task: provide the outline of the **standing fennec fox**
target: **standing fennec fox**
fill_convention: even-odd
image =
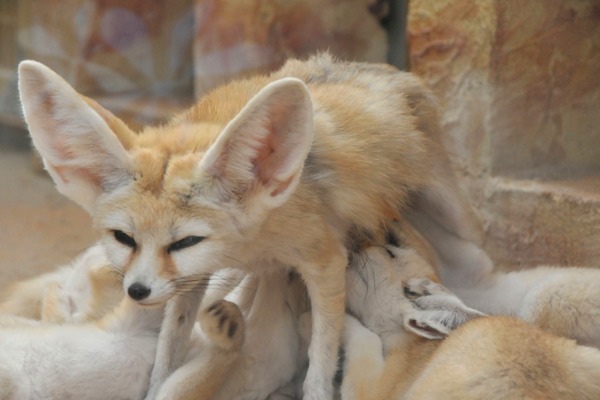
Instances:
[[[96,226],[104,231],[103,242],[112,263],[125,271],[124,288],[130,297],[143,304],[162,303],[180,292],[195,289],[197,297],[208,274],[227,266],[258,271],[263,268],[296,268],[306,283],[313,311],[310,365],[304,385],[305,399],[318,400],[331,399],[344,313],[344,275],[347,262],[347,236],[350,231],[354,240],[377,237],[386,230],[386,222],[403,211],[403,206],[417,198],[415,207],[423,218],[442,227],[461,244],[478,240],[466,205],[458,193],[440,143],[438,123],[431,97],[415,77],[388,66],[336,62],[324,54],[305,62],[291,61],[273,74],[230,83],[204,96],[195,106],[166,125],[134,133],[108,111],[74,91],[62,78],[41,64],[27,60],[19,66],[19,89],[25,116],[34,143],[59,190],[91,213]],[[171,302],[161,332],[149,398],[164,379],[180,364],[185,341],[192,326],[178,323],[179,314],[192,313],[186,296],[175,296]],[[488,261],[478,253],[464,264],[472,265]],[[454,254],[454,249],[439,248]]]

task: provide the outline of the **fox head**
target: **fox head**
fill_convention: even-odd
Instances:
[[[244,263],[244,251],[271,211],[285,204],[296,190],[313,138],[313,107],[310,95],[304,83],[292,77],[269,82],[266,78],[261,89],[249,90],[242,85],[239,96],[235,86],[202,102],[171,124],[135,133],[115,116],[95,102],[79,94],[52,70],[35,61],[24,61],[19,66],[19,90],[25,118],[34,144],[59,191],[79,204],[92,215],[95,226],[102,232],[105,249],[110,261],[124,272],[124,288],[128,295],[143,304],[161,303],[217,269]]]

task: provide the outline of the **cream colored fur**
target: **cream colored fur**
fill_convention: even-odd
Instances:
[[[179,324],[179,315],[195,315],[190,290],[200,297],[208,275],[224,267],[240,268],[259,273],[272,269],[297,270],[307,285],[313,312],[310,364],[304,387],[306,400],[331,399],[344,313],[344,273],[347,262],[347,236],[350,232],[356,241],[383,237],[389,220],[397,217],[411,201],[423,217],[462,244],[477,247],[478,237],[469,209],[457,189],[441,144],[436,108],[429,93],[414,76],[396,70],[390,66],[335,62],[325,54],[305,62],[290,61],[278,72],[228,84],[203,97],[194,107],[165,126],[133,132],[98,104],[77,94],[64,80],[41,64],[26,60],[19,67],[19,91],[31,136],[59,190],[90,212],[97,227],[105,233],[103,242],[112,263],[124,272],[124,290],[144,288],[140,304],[158,304],[169,300],[147,398],[153,398],[163,381],[183,362],[192,320]],[[476,260],[452,260],[485,266],[488,260],[478,256]],[[446,252],[443,238],[433,245]]]
[[[121,280],[117,273],[110,267],[102,246],[96,245],[87,250],[77,257],[70,263],[51,272],[26,280],[14,283],[3,293],[0,305],[0,313],[12,314],[26,318],[59,323],[67,320],[71,322],[80,322],[97,320],[109,311],[112,311],[122,298],[122,292],[119,288]],[[53,312],[60,309],[69,315],[60,315]]]
[[[164,307],[143,307],[122,296],[120,277],[112,273],[101,247],[92,247],[67,266],[16,285],[0,308],[5,311],[0,316],[0,399],[74,398],[97,399],[143,399],[147,391]],[[170,376],[161,389],[161,398],[176,400],[203,398],[215,398],[239,357],[244,338],[244,321],[237,305],[223,300],[217,300],[203,309],[194,328],[186,354],[186,365]],[[180,379],[190,368],[194,368],[194,380],[183,385]],[[116,310],[106,308],[116,301],[108,296],[112,294],[117,296]],[[30,315],[40,315],[38,320],[25,318]]]
[[[35,400],[43,398],[60,399],[72,398],[91,399],[143,399],[147,390],[163,315],[163,307],[146,308],[125,297],[120,306],[96,323],[65,323],[57,325],[28,320],[22,321],[12,319],[0,329],[0,397],[4,400]],[[214,304],[228,310],[216,315],[208,309],[201,314],[202,331],[197,327],[190,342],[189,353],[196,355],[193,363],[205,365],[196,375],[196,385],[203,383],[201,387],[195,387],[194,396],[211,399],[232,364],[238,356],[243,337],[243,321],[236,306],[224,301]],[[198,398],[186,396],[185,386],[178,386],[177,396],[167,397],[179,399]],[[232,335],[228,333],[232,322],[240,328]],[[171,378],[175,378],[180,370],[176,370]]]
[[[551,333],[576,340],[579,344],[588,345],[600,348],[600,269],[572,267],[542,266],[509,272],[498,271],[487,268],[479,268],[471,263],[463,264],[459,263],[453,264],[441,261],[442,254],[450,254],[444,250],[434,253],[429,244],[429,240],[444,241],[448,250],[453,249],[467,253],[472,252],[472,256],[466,259],[476,260],[482,253],[480,249],[457,238],[446,235],[440,228],[423,217],[415,219],[413,210],[411,210],[410,224],[404,224],[398,227],[401,232],[410,232],[415,225],[420,227],[419,233],[428,232],[422,236],[428,240],[419,242],[419,252],[434,268],[441,278],[442,282],[468,306],[492,315],[513,316],[533,324]],[[408,246],[415,247],[415,241]],[[454,256],[455,261],[462,256]]]
[[[301,368],[307,361],[307,345],[298,335],[298,317],[307,310],[308,305],[305,287],[298,275],[285,273],[280,270],[274,271],[248,277],[231,293],[224,298],[242,306],[249,301],[245,299],[248,289],[253,289],[252,304],[247,308],[243,308],[246,327],[246,339],[240,359],[231,369],[216,399],[228,400],[243,399],[266,399],[281,388],[290,383]]]
[[[572,267],[542,266],[509,272],[482,269],[478,269],[475,274],[470,265],[456,265],[450,268],[443,263],[436,263],[437,267],[444,283],[468,305],[489,314],[514,316],[531,323],[549,332],[576,340],[581,344],[594,346],[600,348],[600,269]],[[440,229],[428,224],[426,230],[431,238],[437,236]],[[458,248],[449,242],[449,248]]]
[[[481,313],[467,307],[452,293],[430,280],[436,278],[427,245],[405,224],[393,232],[404,247],[372,247],[355,255],[347,273],[349,310],[367,326],[350,317],[346,318],[345,338],[347,359],[342,398],[394,398],[391,394],[406,391],[416,377],[430,370],[423,365],[430,365],[429,353],[438,354],[438,343],[420,338],[440,338]],[[197,398],[210,389],[214,399],[266,398],[270,399],[293,398],[301,393],[291,379],[302,370],[306,350],[298,337],[297,316],[306,310],[302,286],[296,277],[275,271],[271,274],[248,274],[235,270],[225,270],[211,278],[203,307],[224,298],[238,304],[245,314],[246,342],[238,354],[199,346],[187,354],[184,365],[173,374],[161,388],[158,397],[166,399]],[[110,293],[116,281],[104,279],[93,273],[86,276],[82,271],[96,271],[92,266],[107,265],[96,247],[73,263],[81,270],[62,281],[56,299],[50,307],[42,305],[44,319],[56,321],[81,321],[81,311],[87,305],[100,303],[89,299],[102,293]],[[547,336],[511,320],[494,320],[472,329],[487,338],[469,339],[469,348],[465,349],[461,341],[444,352],[469,363],[469,349],[491,338],[498,341],[493,347],[511,345],[511,334],[530,338],[517,350],[521,353],[538,341],[546,347]],[[594,373],[594,369],[600,367],[590,351],[585,349],[574,352],[582,356],[580,374]],[[421,390],[440,383],[430,381],[447,376],[446,365],[441,364],[438,372],[427,374]],[[2,317],[0,326],[38,326],[32,321]],[[493,372],[499,383],[496,390],[498,398],[511,395],[511,389],[501,385],[505,376]],[[18,293],[30,300],[33,294],[26,291],[13,293],[9,303],[19,305]],[[453,376],[452,382],[457,398],[479,395],[464,393]],[[542,286],[549,290],[544,294],[550,298],[560,296],[560,287]],[[594,276],[585,274],[585,270],[565,270],[574,276],[582,272],[583,283]],[[552,339],[558,347],[572,348],[571,342]],[[511,286],[531,285],[527,280],[519,281],[516,273]],[[508,363],[513,352],[497,355]],[[480,345],[481,358],[489,357],[484,345]],[[550,320],[558,327],[562,320],[560,315]],[[530,389],[542,397],[545,389]],[[40,276],[40,284],[49,281],[46,277]],[[531,275],[542,282],[544,275]],[[38,288],[42,285],[29,282],[29,286]],[[445,399],[446,391],[435,395]],[[524,301],[523,310],[531,308]],[[54,317],[49,319],[45,312],[50,312]],[[542,378],[538,386],[547,385]],[[487,390],[484,386],[477,393]],[[505,379],[517,379],[517,375]],[[197,335],[205,337],[200,330]]]
[[[119,312],[102,326],[94,324],[74,324],[50,325],[39,323],[36,327],[29,324],[22,325],[18,323],[0,328],[0,381],[9,383],[0,392],[0,398],[7,399],[77,398],[100,399],[112,398],[139,399],[143,397],[147,387],[154,357],[154,352],[162,317],[162,310],[145,310],[126,299]],[[136,307],[140,311],[134,312],[130,307]]]
[[[600,347],[600,269],[569,267],[539,267],[506,273],[498,271],[485,276],[478,282],[457,287],[452,289],[466,304],[493,315],[511,315],[531,323],[549,332],[576,340],[580,344]]]
[[[0,314],[9,315],[31,320],[57,324],[66,322],[71,323],[79,323],[96,321],[115,309],[121,302],[123,298],[121,286],[122,277],[120,273],[111,266],[105,254],[102,246],[94,245],[79,255],[68,264],[60,267],[53,271],[22,281],[13,283],[2,296],[3,300],[0,304]]]
[[[222,349],[232,348],[232,339],[225,335],[226,328],[213,333],[203,331],[211,326],[214,331],[224,314],[216,315],[212,323],[203,322],[203,329],[195,328],[195,343],[187,353],[182,366],[174,372],[160,388],[156,398],[174,400],[205,398],[210,393],[210,399],[275,399],[281,389],[290,384],[307,360],[307,345],[299,339],[297,325],[299,316],[307,307],[305,289],[298,275],[283,273],[280,269],[258,275],[237,270],[224,270],[210,278],[208,292],[200,309],[206,310],[216,302],[227,300],[239,306],[244,315],[228,306],[228,320],[233,321],[246,334],[237,334],[234,339],[244,338],[244,344],[237,343],[230,352]],[[58,330],[53,324],[64,323],[72,325],[94,320],[106,314],[107,304],[116,303],[107,295],[115,294],[118,302],[123,298],[119,277],[111,273],[101,248],[93,247],[80,256],[69,266],[59,268],[61,280],[55,271],[17,284],[0,308],[15,311],[15,317],[4,315],[0,318],[0,327],[29,326],[40,327],[40,332]],[[93,381],[103,378],[99,370],[96,375],[80,385],[92,390]],[[19,317],[38,314],[40,319],[53,325]],[[200,312],[198,321],[208,319]],[[51,344],[40,340],[39,347]],[[112,348],[106,345],[107,358]],[[137,332],[126,332],[134,337]],[[206,347],[206,342],[217,342]],[[58,376],[56,385],[63,381]],[[134,313],[136,308],[130,308],[129,312]],[[78,350],[83,353],[90,350]]]
[[[222,383],[211,398],[216,400],[255,399],[274,399],[280,389],[290,383],[306,360],[306,344],[300,339],[297,326],[299,315],[306,310],[306,298],[303,284],[296,275],[291,277],[276,269],[270,273],[245,275],[231,291],[221,290],[224,284],[237,281],[229,275],[237,271],[226,271],[211,279],[208,291],[220,291],[229,293],[213,294],[208,302],[222,297],[240,306],[244,315],[246,337],[240,356],[223,375]],[[207,367],[194,362],[195,354],[190,354],[178,373],[171,376],[161,389],[158,399],[171,399],[176,398],[182,387],[192,386]],[[196,394],[192,398],[203,398]]]
[[[427,279],[418,279],[412,266],[425,261],[411,249],[401,249],[389,247],[386,252],[381,249],[369,249],[367,258],[360,267],[352,265],[348,273],[348,310],[362,321],[347,316],[344,340],[346,352],[344,381],[342,387],[342,400],[365,399],[442,399],[446,400],[493,399],[595,399],[600,398],[600,350],[579,345],[575,341],[555,336],[519,320],[506,317],[485,317],[464,305],[459,299],[442,286]],[[449,334],[448,339],[440,340],[424,339],[434,337],[436,332],[442,335]],[[399,293],[404,286],[404,299]]]
[[[579,344],[590,345],[600,348],[600,269],[571,267],[545,266],[522,269],[511,272],[495,271],[487,261],[487,257],[480,248],[457,237],[448,236],[446,232],[422,213],[411,209],[409,216],[410,221],[430,243],[442,243],[443,250],[438,249],[434,263],[443,283],[469,306],[489,314],[514,316],[531,323],[549,332],[576,340]]]

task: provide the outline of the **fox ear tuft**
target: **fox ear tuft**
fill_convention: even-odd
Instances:
[[[102,107],[78,94],[70,85],[54,72],[42,64],[34,61],[22,61],[18,69],[20,97],[25,117],[33,143],[42,157],[46,168],[57,186],[58,190],[91,212],[97,197],[103,192],[119,186],[127,177],[130,158],[123,145],[131,142],[132,132],[127,129],[123,123]],[[118,127],[121,140],[115,135],[114,127]]]
[[[229,123],[203,159],[201,168],[219,180],[229,193],[235,193],[240,196],[259,195],[266,204],[273,208],[282,205],[294,191],[299,181],[305,160],[312,144],[313,134],[313,116],[312,101],[306,85],[301,80],[294,78],[284,78],[269,84],[253,97],[234,119]]]

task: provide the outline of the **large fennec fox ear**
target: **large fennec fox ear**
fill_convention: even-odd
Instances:
[[[306,85],[300,80],[295,78],[284,78],[269,84],[253,97],[234,119],[230,121],[218,138],[208,151],[200,166],[203,171],[215,177],[223,184],[226,191],[239,197],[260,195],[262,203],[274,208],[283,204],[295,190],[313,140],[313,114],[312,101]]]
[[[95,201],[99,194],[117,187],[127,179],[131,160],[126,148],[133,140],[133,133],[122,122],[96,103],[80,95],[62,78],[43,64],[33,61],[22,61],[18,69],[20,97],[25,117],[33,142],[43,159],[46,168],[56,184],[59,191],[85,208],[88,212],[92,212]]]

